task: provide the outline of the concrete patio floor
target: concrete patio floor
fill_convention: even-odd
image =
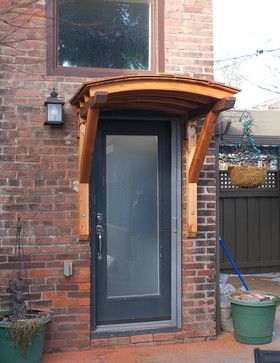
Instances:
[[[149,347],[119,347],[103,349],[95,349],[73,352],[45,354],[42,363],[184,363],[207,363],[237,363],[241,362],[254,363],[254,357],[253,353],[254,347],[258,347],[261,349],[276,350],[280,350],[280,308],[278,307],[276,316],[275,329],[272,343],[260,346],[252,346],[239,343],[234,340],[233,334],[229,333],[223,333],[214,341],[209,341],[196,343],[164,345]]]
[[[42,363],[184,363],[209,363],[254,363],[254,356],[253,352],[255,347],[262,349],[273,350],[280,350],[280,306],[277,309],[274,331],[273,340],[270,344],[255,346],[242,344],[236,341],[232,333],[223,333],[217,337],[216,341],[208,341],[196,343],[178,344],[163,345],[148,347],[122,347],[102,348],[72,352],[44,354]],[[252,276],[246,278],[248,284],[251,289],[258,289],[266,291],[272,291],[280,296],[280,287],[277,281],[275,282],[271,276],[267,278]],[[229,282],[240,288],[239,281],[235,278],[230,278]]]

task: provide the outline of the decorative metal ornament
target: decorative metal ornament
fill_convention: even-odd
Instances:
[[[21,235],[22,227],[21,223],[20,218],[18,218],[17,227],[16,237],[15,256],[15,265],[17,265],[17,269],[14,268],[13,273],[13,278],[8,281],[7,291],[10,293],[10,310],[11,314],[10,319],[17,320],[26,319],[26,306],[24,298],[25,287],[23,277],[23,268],[24,258],[23,247],[21,241]]]
[[[12,313],[11,318],[16,319],[14,320],[25,319],[26,317],[26,305],[24,299],[24,283],[23,279],[18,277],[17,279],[11,280],[8,281],[8,290],[11,294],[11,301]]]

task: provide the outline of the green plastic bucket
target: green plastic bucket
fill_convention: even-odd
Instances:
[[[240,300],[235,297],[236,293],[231,293],[229,296],[231,303],[232,315],[235,339],[240,342],[254,345],[271,343],[272,339],[276,308],[276,305],[274,301],[253,302],[244,301]],[[276,296],[271,293],[265,293],[272,296]]]
[[[10,323],[6,322],[0,321],[0,363],[40,363],[42,358],[42,354],[44,345],[45,332],[46,328],[46,324],[51,320],[51,316],[46,316],[43,322],[39,335],[35,337],[27,352],[27,356],[23,357],[17,347],[14,345],[9,336],[8,329]]]

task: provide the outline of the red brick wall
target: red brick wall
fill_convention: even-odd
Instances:
[[[68,101],[85,79],[46,76],[46,42],[44,10],[44,0],[37,0],[30,11],[24,7],[16,10],[26,15],[18,17],[21,25],[26,20],[26,30],[1,24],[2,31],[9,35],[8,39],[18,41],[2,47],[1,65],[0,174],[0,197],[1,203],[0,226],[0,308],[5,309],[9,305],[6,290],[7,279],[12,276],[17,216],[22,218],[24,251],[26,256],[27,279],[30,284],[30,295],[32,306],[52,308],[54,315],[48,333],[47,350],[72,349],[90,345],[90,247],[88,242],[80,242],[78,236],[78,195],[75,187],[78,176],[78,146],[76,136],[76,116]],[[215,232],[215,178],[213,149],[206,161],[199,184],[199,231],[197,239],[186,239],[186,226],[183,224],[182,258],[183,265],[182,280],[183,332],[170,334],[148,335],[144,337],[104,339],[100,344],[138,344],[147,343],[160,344],[167,341],[187,341],[191,338],[215,336],[215,286],[214,282],[215,266],[214,262]],[[165,0],[165,42],[166,72],[184,74],[188,76],[211,79],[213,73],[211,0]],[[53,86],[57,89],[61,98],[65,101],[66,120],[63,128],[52,128],[44,125],[44,102]],[[63,260],[74,260],[74,275],[68,278],[63,275]],[[9,5],[10,1],[5,0],[0,3],[3,8]],[[183,221],[185,203],[183,199]],[[99,345],[99,339],[92,345]]]
[[[205,79],[213,79],[213,45],[212,12],[212,0],[165,0],[165,69],[167,73],[175,73],[183,74],[190,77]]]

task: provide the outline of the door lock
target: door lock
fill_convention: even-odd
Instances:
[[[97,213],[96,216],[96,220],[97,224],[102,224],[103,222],[103,214],[101,213]]]

